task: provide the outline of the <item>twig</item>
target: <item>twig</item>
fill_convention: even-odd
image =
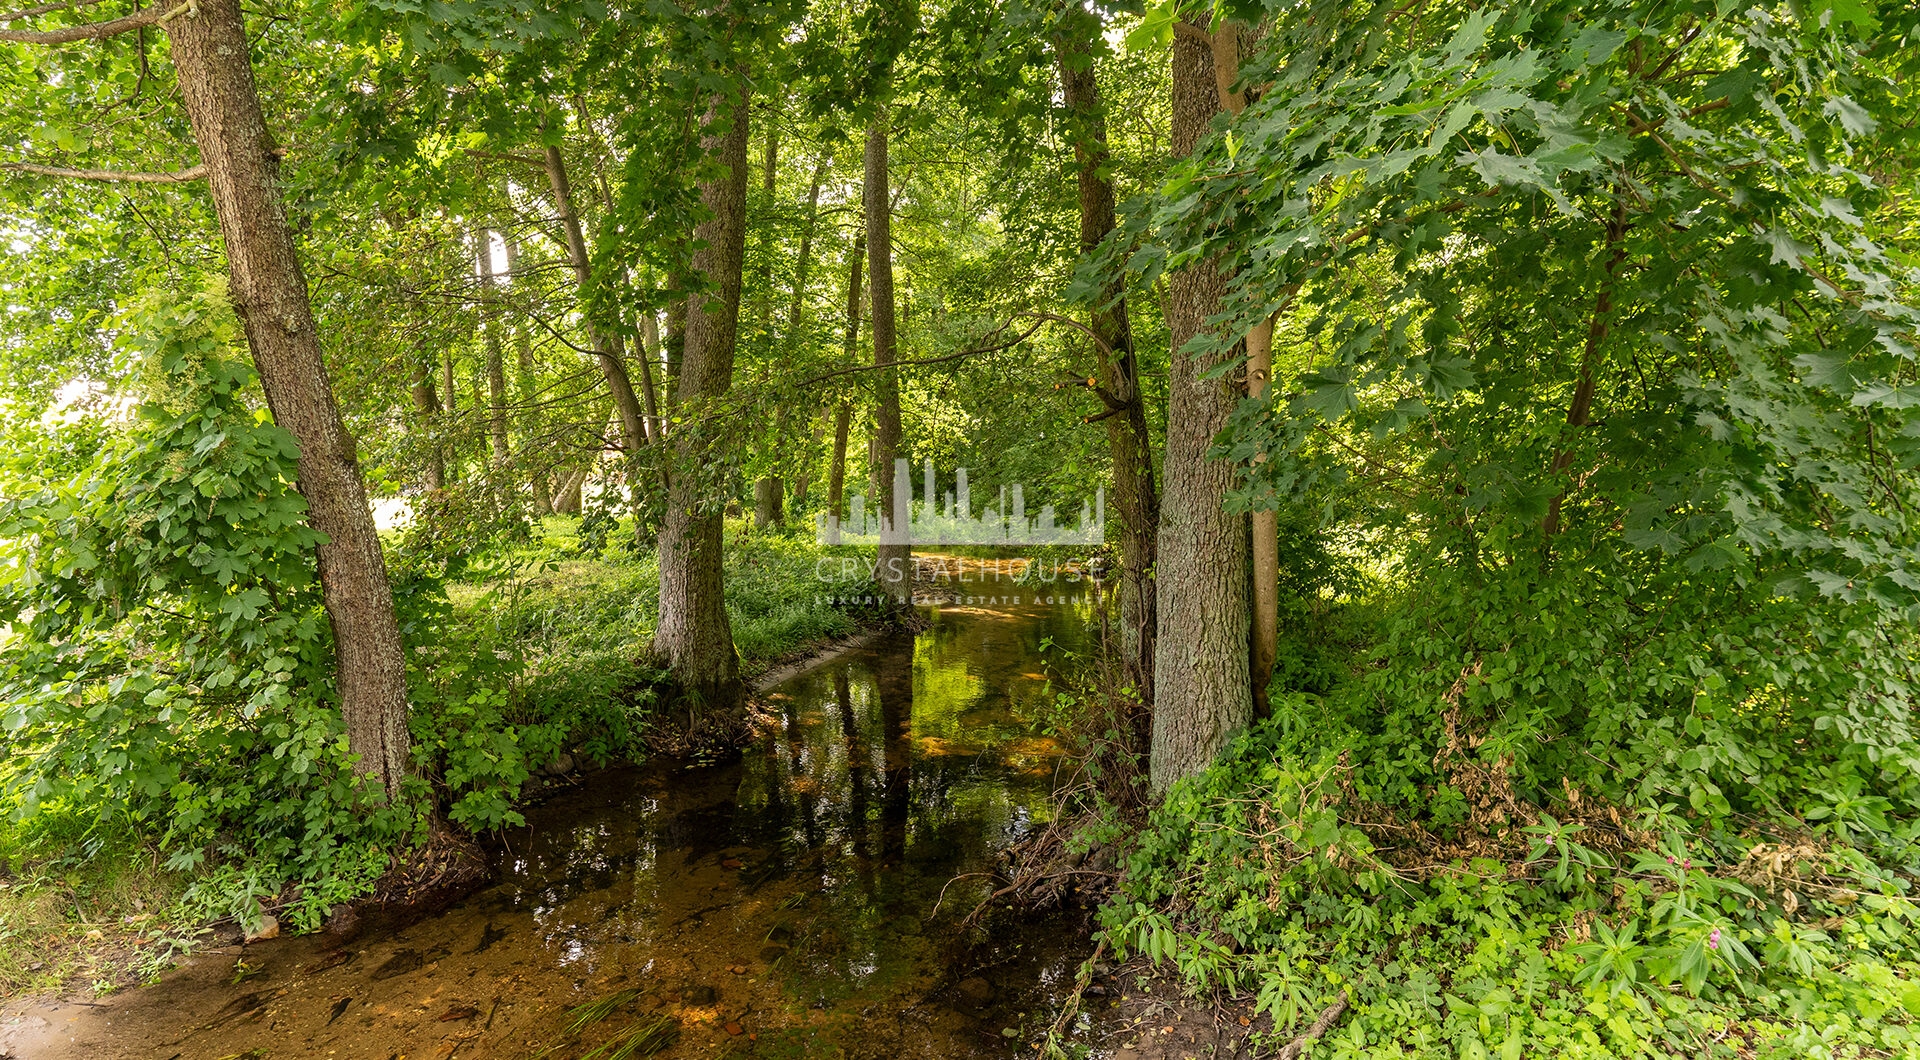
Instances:
[[[1103,937],[1099,941],[1094,952],[1081,966],[1074,991],[1068,999],[1048,1032],[1048,1041],[1053,1042],[1061,1033],[1065,1025],[1078,1010],[1085,990],[1090,983],[1094,966],[1105,951],[1107,940]]]
[[[1308,1045],[1323,1035],[1339,1018],[1349,1006],[1349,995],[1343,990],[1339,998],[1321,1012],[1313,1024],[1304,1032],[1290,1042],[1276,1054],[1276,1060],[1296,1060]]]

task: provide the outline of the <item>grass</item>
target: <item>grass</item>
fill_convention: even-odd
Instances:
[[[27,824],[0,823],[0,998],[84,984],[99,994],[137,978],[138,966],[170,950],[171,941],[188,932],[171,918],[190,882],[182,874],[166,871],[156,850],[128,835],[109,840],[70,839],[60,833],[78,831],[49,811],[49,815]]]

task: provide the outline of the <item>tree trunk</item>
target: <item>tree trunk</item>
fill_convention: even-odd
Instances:
[[[1277,654],[1278,618],[1278,511],[1261,510],[1251,513],[1251,554],[1252,600],[1250,656],[1251,686],[1255,711],[1264,715],[1266,708],[1266,689],[1271,680]],[[1275,320],[1270,316],[1250,330],[1247,337],[1247,393],[1250,398],[1263,398],[1268,391],[1272,376],[1272,343]]]
[[[1228,515],[1223,505],[1235,477],[1228,463],[1207,458],[1207,451],[1236,406],[1241,389],[1229,375],[1205,378],[1208,371],[1231,359],[1233,353],[1192,355],[1183,348],[1204,332],[1208,318],[1219,312],[1227,284],[1212,259],[1189,266],[1170,276],[1167,316],[1171,349],[1165,477],[1157,551],[1157,632],[1151,776],[1154,792],[1163,794],[1175,781],[1205,768],[1251,715],[1249,646],[1248,533],[1245,516]],[[1188,155],[1207,131],[1219,104],[1210,47],[1183,34],[1175,34],[1172,57],[1172,146],[1176,157]]]
[[[521,452],[519,462],[527,475],[533,493],[536,509],[541,514],[552,514],[552,494],[550,488],[552,465],[527,449],[538,433],[541,417],[535,405],[537,387],[536,372],[531,336],[528,328],[523,323],[512,328],[516,358],[514,384],[515,399],[520,408],[516,418]],[[509,282],[518,285],[525,282],[521,272],[519,241],[508,233],[504,238]]]
[[[564,477],[561,487],[552,500],[552,508],[555,514],[578,516],[582,511],[584,485],[590,473],[591,468],[579,468],[569,473]]]
[[[589,324],[589,339],[608,385],[621,421],[624,446],[629,454],[638,453],[646,437],[641,408],[614,336],[603,334],[602,329]],[[570,183],[563,157],[557,144],[545,147],[545,166],[555,203],[566,237],[570,259],[583,309],[585,296],[591,282],[591,267],[580,219],[573,203]]]
[[[304,278],[280,192],[279,165],[263,117],[249,60],[249,42],[238,0],[201,0],[196,11],[166,23],[181,93],[200,152],[227,253],[232,294],[275,422],[290,431],[299,445],[298,486],[309,507],[309,523],[327,539],[316,551],[324,602],[335,643],[337,676],[349,746],[358,769],[395,797],[409,772],[408,703],[404,652],[382,552],[353,443],[342,422],[329,383]]]
[[[640,357],[642,392],[645,404],[645,430],[649,442],[658,443],[663,439],[664,434],[653,371],[654,361],[660,346],[657,323],[651,311],[644,311],[641,315],[641,324],[637,338]]]
[[[843,519],[845,515],[844,494],[847,450],[852,416],[852,402],[843,399],[835,409],[835,433],[829,468],[827,511],[830,518]]]
[[[843,398],[836,407],[834,441],[829,470],[828,497],[828,513],[831,518],[840,519],[845,517],[844,491],[846,474],[846,460],[853,408],[851,400]],[[862,277],[864,233],[856,231],[853,245],[849,250],[849,276],[847,286],[847,308],[843,342],[843,361],[850,367],[857,358],[859,325],[862,313]]]
[[[493,260],[490,229],[476,228],[476,256],[480,278],[489,414],[489,434],[496,473],[503,473],[509,462],[507,389],[501,319]]]
[[[721,162],[718,174],[700,183],[700,198],[710,215],[694,233],[701,245],[692,262],[714,287],[689,306],[676,400],[683,422],[676,431],[658,552],[660,567],[660,619],[652,650],[671,667],[682,687],[710,713],[733,714],[742,698],[738,661],[725,608],[722,567],[723,523],[718,500],[702,487],[698,470],[705,461],[711,427],[701,422],[731,387],[737,340],[744,252],[748,130],[748,111],[743,77],[741,90],[731,99],[715,96],[703,120],[702,153]]]
[[[793,288],[788,317],[788,328],[784,346],[789,359],[796,353],[804,313],[805,299],[809,281],[813,240],[817,223],[820,190],[826,170],[830,163],[830,156],[822,154],[816,163],[809,189],[806,215],[796,262]]]
[[[1152,442],[1123,289],[1116,285],[1103,292],[1102,301],[1112,304],[1091,311],[1090,326],[1097,340],[1100,394],[1114,412],[1104,418],[1113,465],[1114,513],[1120,521],[1121,582],[1119,588],[1121,648],[1125,675],[1144,704],[1154,702],[1155,600],[1154,572],[1160,504],[1154,478]],[[1104,172],[1110,164],[1103,107],[1098,96],[1090,42],[1100,29],[1099,21],[1077,6],[1073,12],[1076,22],[1056,40],[1059,69],[1076,152],[1081,254],[1091,254],[1116,225],[1114,188]],[[1134,734],[1145,744],[1146,731]]]
[[[757,531],[784,525],[785,518],[782,480],[778,475],[756,480],[754,492],[755,504],[754,524]]]
[[[442,422],[442,409],[433,380],[434,365],[424,356],[416,360],[412,385],[412,397],[430,440],[430,446],[422,483],[429,499],[443,490],[446,482],[446,465],[441,444]]]
[[[898,494],[896,465],[902,439],[897,368],[882,367],[874,373],[876,426],[872,459],[874,482],[871,507],[884,519],[882,542],[877,549],[875,579],[896,603],[906,603],[911,595],[911,551],[908,518],[911,497]],[[888,191],[888,112],[882,107],[869,128],[866,142],[864,204],[866,222],[874,365],[889,366],[897,361],[890,234],[890,203]]]

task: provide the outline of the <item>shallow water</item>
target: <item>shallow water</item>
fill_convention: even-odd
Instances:
[[[1074,920],[1008,923],[967,938],[957,923],[985,897],[997,852],[1044,822],[1061,750],[1043,734],[1050,659],[1084,645],[1089,602],[1069,584],[1031,589],[993,578],[965,586],[965,603],[933,606],[924,632],[878,638],[791,679],[760,698],[780,724],[735,764],[693,769],[660,765],[608,771],[528,812],[528,825],[505,835],[496,856],[497,881],[441,915],[334,949],[318,936],[209,952],[154,985],[95,1002],[40,1005],[13,1029],[20,1060],[261,1056],[358,1058],[617,1057],[620,1046],[665,1057],[1003,1057],[1032,1051],[1029,1042],[1086,953]],[[256,971],[234,984],[236,959]]]

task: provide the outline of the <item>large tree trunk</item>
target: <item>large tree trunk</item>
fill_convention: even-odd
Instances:
[[[358,769],[396,796],[409,772],[408,706],[404,652],[382,552],[351,438],[343,425],[330,387],[303,274],[280,192],[279,166],[262,113],[249,60],[249,43],[238,0],[201,0],[196,11],[166,22],[181,93],[200,152],[227,252],[232,294],[275,421],[291,432],[299,445],[298,486],[308,505],[310,524],[327,537],[316,551],[325,607],[334,636],[338,682],[349,745]]]
[[[1121,582],[1119,588],[1121,648],[1125,675],[1144,704],[1154,702],[1155,600],[1154,570],[1160,507],[1154,477],[1152,443],[1123,290],[1117,285],[1104,292],[1101,300],[1112,304],[1092,310],[1089,322],[1098,346],[1099,390],[1110,407],[1105,421],[1113,467],[1114,511],[1120,522]],[[1100,22],[1078,6],[1056,44],[1064,101],[1069,111],[1076,154],[1081,254],[1091,254],[1116,225],[1114,188],[1104,173],[1110,163],[1103,108],[1097,93],[1090,42],[1100,29]]]
[[[699,470],[714,439],[712,426],[702,421],[731,387],[737,340],[744,252],[748,130],[748,111],[744,88],[732,99],[715,96],[703,121],[702,152],[720,161],[720,172],[700,185],[701,200],[711,216],[694,233],[701,245],[692,262],[714,287],[688,307],[676,402],[683,421],[674,433],[672,466],[668,478],[667,504],[659,539],[660,619],[653,652],[670,666],[681,686],[710,712],[733,713],[742,697],[738,661],[725,608],[722,566],[723,526],[719,500],[702,487]]]
[[[890,234],[890,209],[888,167],[889,112],[883,107],[872,121],[866,141],[864,204],[866,223],[874,364],[881,367],[875,373],[875,432],[872,456],[873,484],[872,505],[885,521],[882,542],[877,549],[875,579],[896,603],[906,603],[911,595],[912,560],[907,517],[911,498],[899,495],[895,466],[902,436],[897,369],[890,367],[897,360]]]
[[[1157,553],[1157,633],[1151,777],[1155,793],[1209,765],[1234,731],[1246,725],[1251,715],[1248,625],[1247,521],[1224,511],[1225,497],[1235,482],[1231,465],[1207,458],[1207,450],[1237,405],[1241,389],[1230,374],[1206,378],[1208,371],[1231,359],[1234,353],[1194,355],[1184,349],[1220,308],[1227,284],[1215,262],[1209,258],[1171,276],[1167,315],[1171,348],[1165,479]],[[1172,61],[1172,146],[1176,157],[1188,155],[1207,131],[1218,104],[1210,47],[1184,34],[1175,34]]]

